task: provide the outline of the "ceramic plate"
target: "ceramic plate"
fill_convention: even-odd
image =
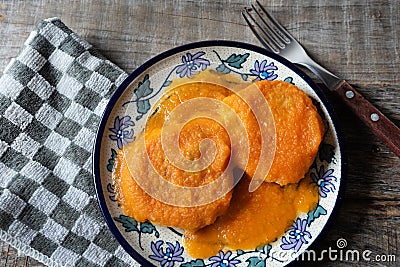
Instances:
[[[329,104],[321,92],[306,75],[291,63],[261,48],[247,44],[228,41],[207,41],[181,46],[158,55],[141,66],[128,77],[115,92],[105,110],[97,136],[93,162],[97,195],[102,212],[110,229],[120,243],[131,256],[142,265],[151,266],[282,266],[294,260],[309,247],[322,231],[333,211],[341,188],[345,165],[335,117]],[[313,181],[318,185],[320,197],[317,207],[308,213],[300,215],[286,232],[274,242],[253,250],[222,251],[212,257],[204,259],[195,259],[190,257],[182,244],[182,235],[178,229],[163,227],[146,222],[140,223],[122,213],[117,203],[112,178],[112,174],[116,153],[126,144],[133,141],[135,137],[143,128],[146,116],[172,80],[193,77],[204,70],[213,70],[226,74],[235,75],[240,79],[247,81],[264,79],[271,80],[284,80],[297,86],[315,100],[327,130],[315,161],[310,170]],[[136,101],[127,104],[132,98]]]

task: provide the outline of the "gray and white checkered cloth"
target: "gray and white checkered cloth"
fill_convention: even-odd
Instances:
[[[121,69],[102,56],[89,44],[68,28],[58,18],[40,21],[25,43],[17,57],[10,62],[0,80],[0,238],[29,255],[50,266],[123,266],[136,265],[132,258],[122,249],[107,228],[98,207],[92,180],[91,159],[92,147],[100,117],[113,91],[127,76]]]

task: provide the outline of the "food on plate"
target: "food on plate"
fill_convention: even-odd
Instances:
[[[315,207],[318,200],[318,190],[316,185],[312,183],[310,178],[306,177],[298,184],[292,184],[282,187],[275,183],[264,182],[258,189],[253,192],[248,191],[250,179],[242,179],[235,187],[230,206],[226,213],[218,218],[214,223],[193,233],[189,232],[185,233],[184,245],[189,254],[196,258],[205,258],[217,254],[219,250],[226,248],[233,249],[252,249],[270,243],[283,234],[292,224],[300,212],[307,212]]]
[[[317,111],[310,98],[302,91],[294,85],[281,81],[261,81],[255,83],[266,99],[271,110],[274,119],[276,136],[275,138],[276,146],[274,159],[268,174],[264,180],[268,182],[273,182],[283,185],[290,183],[296,183],[303,178],[313,161],[318,151],[319,145],[322,140],[324,131],[322,121]],[[249,136],[250,146],[250,158],[247,166],[246,171],[249,176],[253,176],[259,161],[261,146],[261,135],[258,121],[247,104],[242,99],[239,94],[246,95],[247,88],[237,94],[234,94],[222,100],[234,109],[244,123]]]
[[[176,85],[158,103],[143,132],[137,136],[135,141],[124,146],[123,152],[119,153],[113,173],[118,202],[124,214],[129,216],[140,222],[149,221],[161,225],[181,228],[185,230],[184,239],[186,250],[194,257],[208,257],[223,249],[253,249],[276,239],[284,233],[301,212],[307,212],[315,207],[318,202],[318,188],[307,175],[310,167],[316,156],[324,131],[322,120],[309,97],[294,85],[281,81],[259,81],[242,90],[230,90],[220,84],[196,81]],[[233,175],[224,176],[223,183],[213,191],[209,191],[206,195],[219,195],[216,199],[206,204],[190,206],[173,205],[162,200],[145,189],[142,184],[151,183],[156,174],[169,183],[182,187],[193,188],[205,186],[217,180],[227,170],[227,166],[233,158],[232,153],[241,153],[241,147],[234,147],[227,130],[219,122],[207,117],[199,117],[186,122],[166,125],[175,109],[180,105],[192,99],[206,97],[219,101],[234,111],[244,127],[245,132],[239,132],[231,121],[231,115],[222,114],[226,124],[235,128],[233,132],[249,144],[248,162],[244,165],[236,163],[245,173],[238,183]],[[274,140],[275,148],[269,171],[262,179],[258,188],[254,192],[248,189],[258,165],[267,163],[260,160],[263,138],[261,127],[273,127],[268,123],[260,122],[252,107],[260,101],[259,96],[265,99],[274,121],[274,131],[268,131],[267,141]],[[163,132],[175,129],[181,129],[176,143],[186,160],[195,161],[201,158],[203,154],[210,154],[208,150],[201,150],[201,144],[206,139],[210,139],[214,142],[215,150],[214,158],[206,168],[194,171],[184,170],[171,161],[166,155],[166,149],[163,145]],[[162,193],[174,199],[183,200],[194,198],[192,194],[184,194],[173,192],[163,184],[155,182]],[[255,85],[261,94],[252,96],[250,91]],[[224,113],[219,109],[216,113]]]
[[[160,100],[156,106],[155,111],[151,118],[148,120],[146,128],[150,133],[152,129],[162,128],[166,117],[178,106],[188,100],[196,98],[203,97],[214,99],[222,101],[224,98],[232,93],[230,90],[220,85],[215,83],[201,82],[187,82],[182,84],[178,85],[171,90],[167,92],[165,96]]]
[[[165,156],[161,140],[161,128],[157,126],[162,124],[168,111],[173,109],[174,105],[178,105],[183,101],[200,95],[223,99],[224,88],[209,84],[205,85],[195,84],[179,86],[163,103],[159,108],[159,113],[154,115],[147,128],[146,133],[138,137],[136,141],[126,146],[123,152],[118,154],[114,177],[119,204],[124,213],[140,222],[148,220],[158,224],[182,228],[187,230],[194,231],[214,222],[216,218],[224,213],[229,206],[232,193],[230,190],[220,198],[209,204],[195,207],[180,207],[164,203],[146,193],[131,174],[133,168],[139,177],[145,177],[150,167],[145,160],[147,154],[151,163],[164,179],[176,185],[190,187],[198,187],[211,183],[223,173],[230,157],[230,141],[225,129],[218,123],[208,118],[200,118],[192,120],[183,126],[179,136],[179,146],[182,152],[188,159],[193,160],[200,157],[199,143],[207,137],[216,143],[216,152],[215,159],[209,167],[199,172],[189,172],[182,170],[171,163]],[[145,147],[140,146],[139,139],[146,137]],[[233,182],[228,180],[227,187]],[[166,195],[172,192],[161,192]],[[186,195],[177,197],[191,197]]]

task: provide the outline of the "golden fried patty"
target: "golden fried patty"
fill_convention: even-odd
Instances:
[[[220,124],[212,120],[204,118],[198,118],[190,121],[183,127],[179,135],[179,147],[183,155],[190,160],[194,160],[200,157],[199,145],[202,140],[209,137],[215,144],[216,152],[215,157],[211,164],[204,170],[193,172],[182,170],[174,165],[165,156],[161,140],[161,129],[154,129],[146,136],[145,149],[141,149],[138,140],[126,146],[123,153],[118,154],[114,176],[119,202],[124,213],[140,222],[148,220],[158,224],[182,228],[186,230],[193,231],[213,223],[217,217],[223,214],[229,206],[232,193],[230,191],[215,201],[205,205],[190,207],[183,207],[167,204],[146,193],[132,175],[131,169],[134,169],[138,176],[144,178],[146,183],[151,178],[145,176],[149,173],[150,166],[145,160],[145,155],[141,155],[141,150],[145,150],[153,166],[165,180],[176,185],[190,187],[197,187],[209,184],[222,175],[230,158],[230,143],[228,135]],[[214,188],[215,191],[205,192],[204,196],[221,194],[221,188]],[[175,197],[174,193],[163,188],[163,194]],[[190,199],[190,194],[177,196]],[[233,181],[225,181],[229,184]]]
[[[152,130],[150,129],[162,128],[165,120],[169,115],[176,107],[189,100],[195,98],[204,97],[218,100],[222,101],[226,97],[232,93],[226,88],[220,85],[206,82],[189,82],[180,85],[167,92],[165,96],[155,105],[156,111],[148,121],[146,128]]]
[[[275,138],[276,146],[275,154],[270,171],[264,180],[268,182],[275,182],[281,185],[285,185],[289,183],[297,183],[306,174],[316,155],[323,136],[323,123],[317,111],[310,98],[302,91],[294,85],[281,81],[260,81],[255,83],[263,94],[271,110],[274,119],[276,136]],[[264,164],[259,162],[261,147],[261,135],[257,120],[254,114],[246,103],[237,95],[234,94],[225,98],[224,102],[232,108],[233,108],[244,124],[246,128],[250,144],[250,156],[246,171],[251,178],[254,174],[258,164]],[[239,93],[246,94],[246,89],[245,89]]]

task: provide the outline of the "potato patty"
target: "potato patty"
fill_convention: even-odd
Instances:
[[[204,192],[204,197],[222,195],[222,197],[206,205],[190,207],[182,207],[167,204],[147,194],[132,176],[130,170],[134,169],[138,176],[149,180],[146,176],[150,167],[141,156],[141,148],[137,146],[137,141],[126,146],[125,153],[119,153],[116,163],[116,168],[114,172],[114,176],[119,202],[124,213],[140,222],[148,220],[158,224],[182,228],[189,231],[193,231],[213,223],[217,217],[225,213],[229,205],[232,194],[231,190],[224,195],[220,192],[227,187],[232,186],[232,180],[224,180],[224,187],[213,187],[214,191]],[[209,137],[216,145],[216,155],[210,166],[203,170],[194,172],[184,171],[172,164],[165,156],[161,140],[161,129],[155,129],[146,135],[146,148],[147,154],[153,166],[165,180],[179,186],[198,187],[206,185],[212,182],[222,175],[230,158],[230,144],[229,137],[221,125],[211,119],[199,118],[186,123],[179,135],[179,147],[183,155],[190,160],[198,159],[200,155],[199,145],[202,140]],[[170,192],[164,187],[162,193],[167,196],[176,197],[174,192]],[[190,193],[177,196],[186,199],[192,197]]]
[[[316,155],[323,136],[323,123],[317,111],[310,98],[302,91],[294,85],[281,81],[260,81],[255,83],[265,97],[270,108],[275,122],[276,144],[275,156],[268,174],[264,180],[268,182],[275,182],[281,185],[285,185],[289,183],[297,183],[306,174]],[[250,144],[250,156],[246,171],[251,178],[254,174],[259,161],[261,146],[261,132],[256,117],[247,104],[237,95],[234,94],[225,98],[224,102],[232,108],[233,108],[245,125]],[[244,89],[240,94],[245,94],[248,89]]]

